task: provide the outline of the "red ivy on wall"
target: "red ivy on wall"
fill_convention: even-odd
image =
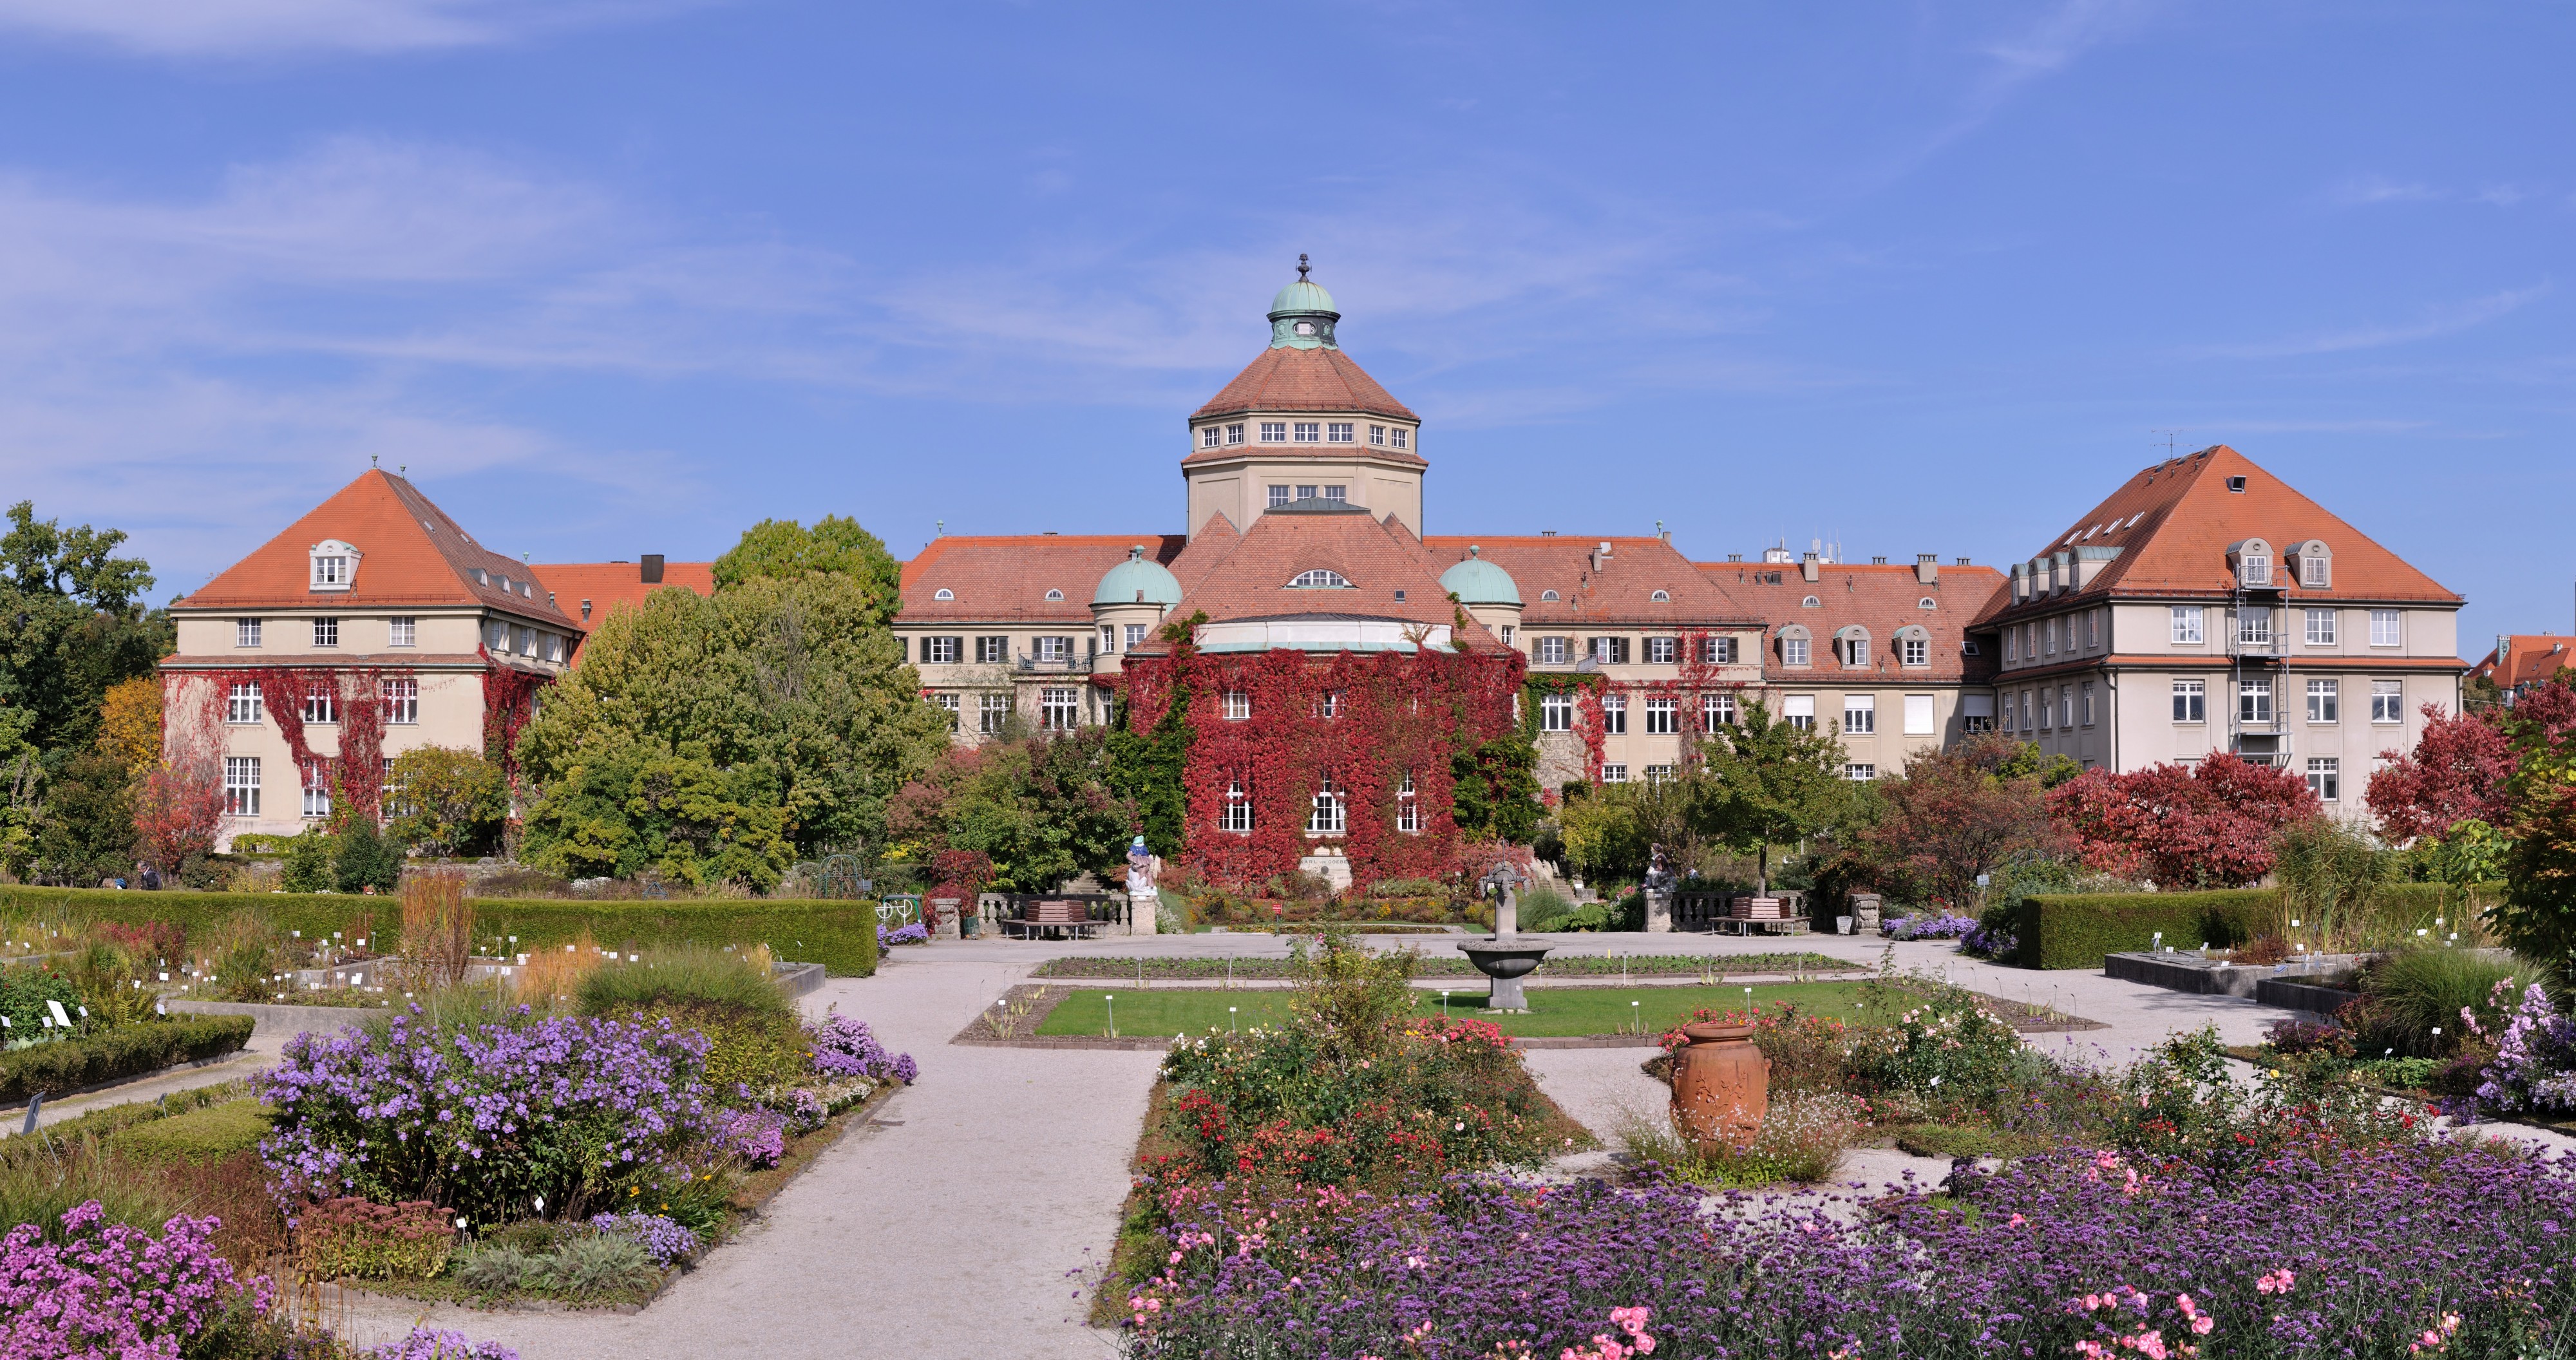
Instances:
[[[383,735],[387,706],[382,687],[388,678],[410,677],[411,671],[376,668],[314,668],[260,667],[243,672],[260,685],[264,707],[286,741],[298,775],[297,798],[309,771],[325,771],[333,794],[333,822],[358,814],[380,820],[382,815]],[[305,733],[304,705],[310,695],[328,694],[333,698],[339,734],[338,755],[327,757],[314,752]]]
[[[1716,693],[1731,693],[1753,688],[1745,682],[1722,679],[1720,667],[1705,660],[1708,634],[1694,631],[1679,639],[1683,659],[1674,680],[1615,680],[1597,673],[1555,674],[1529,678],[1533,688],[1572,692],[1575,698],[1574,729],[1586,750],[1585,779],[1598,783],[1605,758],[1607,733],[1602,701],[1605,696],[1617,694],[1628,700],[1626,711],[1627,732],[1643,732],[1645,697],[1669,697],[1675,699],[1681,762],[1696,761],[1700,739],[1709,735],[1704,698]]]
[[[1174,684],[1189,685],[1192,734],[1184,780],[1188,807],[1184,862],[1222,882],[1254,882],[1294,870],[1301,857],[1326,844],[1341,848],[1358,883],[1445,873],[1457,853],[1450,760],[1460,741],[1478,743],[1509,732],[1524,662],[1516,653],[1413,652],[1308,654],[1289,650],[1211,655],[1183,645],[1169,658],[1138,658],[1123,673],[1131,730],[1148,732],[1169,706]],[[1344,829],[1339,835],[1308,833],[1314,798],[1328,776],[1342,797]],[[1223,830],[1229,786],[1241,787],[1252,810],[1249,832]],[[1399,831],[1402,785],[1410,773],[1419,830]]]
[[[488,666],[483,673],[484,711],[486,755],[501,766],[505,779],[514,782],[517,771],[514,750],[516,738],[533,715],[536,694],[554,678],[493,664],[488,649],[481,653]]]

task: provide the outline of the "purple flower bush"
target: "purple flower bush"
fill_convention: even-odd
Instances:
[[[2521,1003],[2507,1021],[2493,1060],[2484,1068],[2476,1099],[2479,1109],[2501,1112],[2576,1112],[2576,1018],[2559,1013],[2540,984],[2527,987]],[[2474,1012],[2463,1009],[2463,1018],[2473,1032],[2479,1028]]]
[[[218,1219],[181,1216],[169,1219],[159,1237],[126,1225],[103,1222],[102,1206],[93,1199],[63,1215],[64,1243],[48,1244],[41,1224],[17,1224],[0,1243],[0,1353],[11,1358],[114,1356],[124,1360],[177,1360],[183,1342],[199,1333],[247,1293],[254,1308],[265,1311],[270,1283],[263,1277],[237,1285],[232,1266],[210,1248]]]
[[[1893,923],[1886,931],[1887,937],[1899,940],[1954,939],[1963,937],[1978,929],[1977,919],[1945,913],[1917,913]]]
[[[909,945],[926,943],[929,937],[927,929],[922,923],[916,921],[890,931],[881,924],[877,927],[879,946],[881,950],[896,945]]]
[[[559,1212],[577,1212],[638,1171],[679,1155],[711,1133],[711,1112],[701,1075],[709,1041],[672,1023],[515,1016],[512,1022],[440,1028],[414,1010],[392,1018],[379,1035],[354,1027],[332,1035],[304,1033],[288,1041],[278,1063],[253,1079],[256,1094],[277,1111],[274,1130],[259,1146],[275,1192],[284,1204],[353,1194],[378,1202],[431,1199],[479,1223],[523,1216],[540,1195]]]
[[[1535,1186],[1462,1175],[1415,1197],[1291,1195],[1257,1208],[1221,1198],[1161,1231],[1154,1276],[1128,1291],[1129,1354],[1142,1360],[1383,1356],[1444,1360],[1647,1355],[1686,1357],[2184,1357],[2556,1356],[2576,1323],[2576,1165],[2473,1147],[2415,1142],[2326,1160],[2287,1156],[2225,1183],[2181,1163],[2076,1151],[2027,1158],[1934,1194],[1907,1194],[1857,1215],[1844,1206],[1701,1194],[1672,1184]]]
[[[1999,959],[2013,954],[2017,949],[2017,933],[2003,926],[1989,927],[1979,923],[1960,936],[1962,951],[1976,957]]]
[[[716,1149],[755,1169],[774,1167],[784,1158],[788,1119],[776,1111],[755,1108],[723,1111],[716,1119],[714,1141]]]
[[[834,1014],[807,1028],[814,1068],[821,1076],[838,1079],[862,1076],[873,1081],[894,1080],[910,1085],[918,1076],[917,1064],[909,1054],[893,1054],[881,1044],[864,1022]]]
[[[592,1227],[604,1234],[627,1238],[645,1249],[658,1264],[666,1266],[694,1254],[699,1246],[699,1237],[687,1227],[665,1216],[645,1213],[598,1214],[591,1221]]]
[[[496,1342],[475,1342],[461,1333],[424,1327],[415,1329],[402,1340],[366,1350],[361,1360],[520,1360],[517,1351]]]

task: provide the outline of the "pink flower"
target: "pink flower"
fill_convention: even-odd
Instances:
[[[2023,1215],[2016,1213],[2009,1220],[2007,1226],[2017,1227],[2025,1224],[2026,1220]]]

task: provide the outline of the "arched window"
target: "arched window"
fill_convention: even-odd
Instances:
[[[1322,776],[1313,798],[1307,830],[1308,835],[1342,835],[1346,828],[1345,790],[1338,785],[1329,772]]]
[[[1045,594],[1044,599],[1050,602],[1062,601],[1065,597],[1064,592],[1059,589],[1050,589]]]
[[[1777,635],[1779,642],[1781,661],[1786,666],[1806,667],[1810,664],[1811,633],[1803,625],[1785,625]]]
[[[1855,626],[1842,629],[1836,633],[1836,648],[1838,664],[1846,668],[1865,669],[1871,662],[1871,640],[1867,630]]]
[[[1299,573],[1289,584],[1290,589],[1337,589],[1350,588],[1350,582],[1340,574],[1329,569],[1317,568]]]
[[[1560,598],[1559,593],[1552,589],[1542,591],[1540,598],[1542,602],[1558,602]]]
[[[1820,599],[1812,594],[1803,598],[1801,607],[1810,608],[1820,607]]]
[[[934,601],[952,601],[956,598],[953,590],[946,588],[940,588],[934,594]]]
[[[1926,596],[1918,600],[1918,608],[1929,611],[1937,609],[1937,602],[1935,598]]]
[[[1671,598],[1669,591],[1661,589],[1657,589],[1650,594],[1650,602],[1663,603],[1670,602]]]

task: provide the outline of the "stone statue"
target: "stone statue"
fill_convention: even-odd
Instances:
[[[1158,929],[1158,878],[1163,868],[1163,861],[1151,852],[1140,833],[1134,838],[1127,855],[1126,887],[1129,899],[1131,934],[1155,934]]]

